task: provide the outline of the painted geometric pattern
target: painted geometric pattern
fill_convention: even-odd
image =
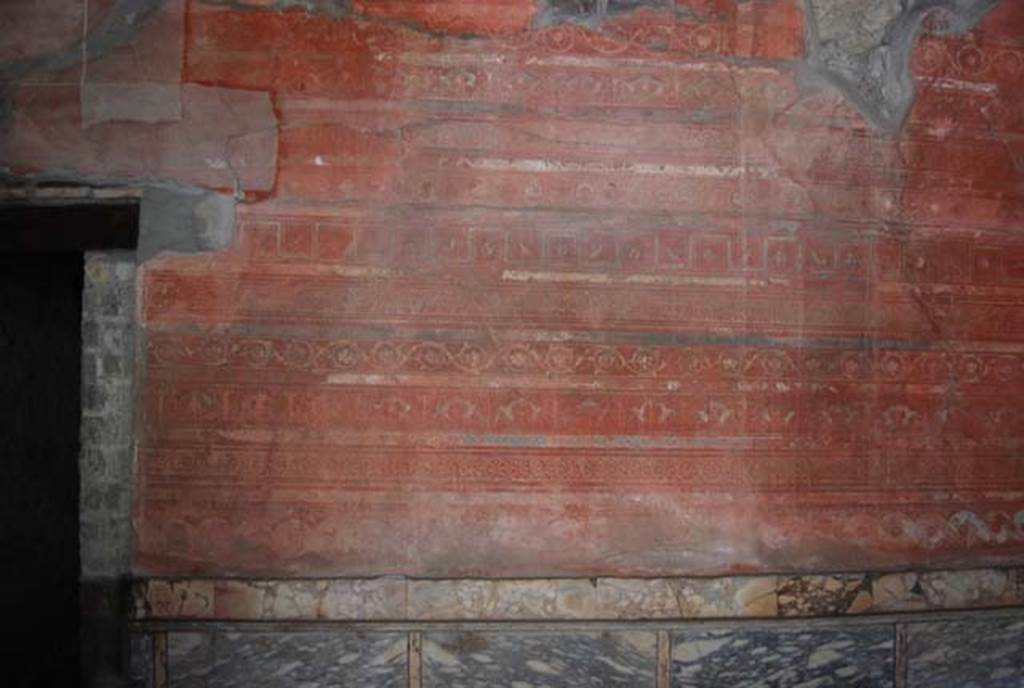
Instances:
[[[644,575],[885,568],[972,561],[1019,562],[1024,537],[1024,240],[1013,229],[1024,219],[1017,140],[1024,124],[1015,90],[1024,46],[986,22],[967,38],[926,35],[914,55],[920,98],[898,140],[876,135],[837,95],[802,96],[786,60],[802,51],[800,10],[784,13],[790,44],[766,40],[787,34],[734,14],[703,24],[660,12],[636,13],[601,31],[575,26],[529,30],[501,28],[456,39],[390,23],[196,5],[188,15],[185,78],[203,84],[272,91],[281,125],[275,191],[265,200],[241,205],[236,242],[220,254],[155,260],[143,271],[137,567],[140,572],[273,575]],[[993,119],[984,123],[952,116],[982,99]],[[959,59],[968,40],[981,57]]]

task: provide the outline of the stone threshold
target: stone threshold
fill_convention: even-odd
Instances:
[[[133,616],[136,621],[214,621],[471,622],[636,621],[722,619],[787,619],[1024,607],[1024,567],[932,571],[716,577],[492,579],[416,579],[403,577],[298,579],[172,578],[137,579],[133,584]]]

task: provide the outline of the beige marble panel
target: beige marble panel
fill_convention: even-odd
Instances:
[[[158,579],[138,581],[135,587],[136,617],[158,619],[390,621],[543,621],[768,618],[808,618],[866,614],[1024,606],[1024,569],[976,569],[972,570],[889,573],[858,573],[794,576],[741,576],[712,578],[478,579],[411,580],[403,578],[292,580],[248,580]]]

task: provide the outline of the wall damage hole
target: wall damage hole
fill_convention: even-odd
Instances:
[[[623,14],[643,8],[668,9],[674,8],[673,0],[543,0],[533,25],[539,27],[568,22],[592,26],[596,26],[609,17]]]

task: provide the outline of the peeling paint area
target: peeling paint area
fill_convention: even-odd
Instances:
[[[925,22],[937,33],[961,33],[970,29],[996,5],[999,0],[948,0],[941,2],[914,0],[903,2],[895,0],[872,0],[868,2],[850,2],[846,0],[807,0],[810,21],[808,41],[810,49],[809,64],[818,74],[838,87],[871,122],[884,131],[899,130],[913,103],[914,88],[910,72],[910,55],[919,32]]]

